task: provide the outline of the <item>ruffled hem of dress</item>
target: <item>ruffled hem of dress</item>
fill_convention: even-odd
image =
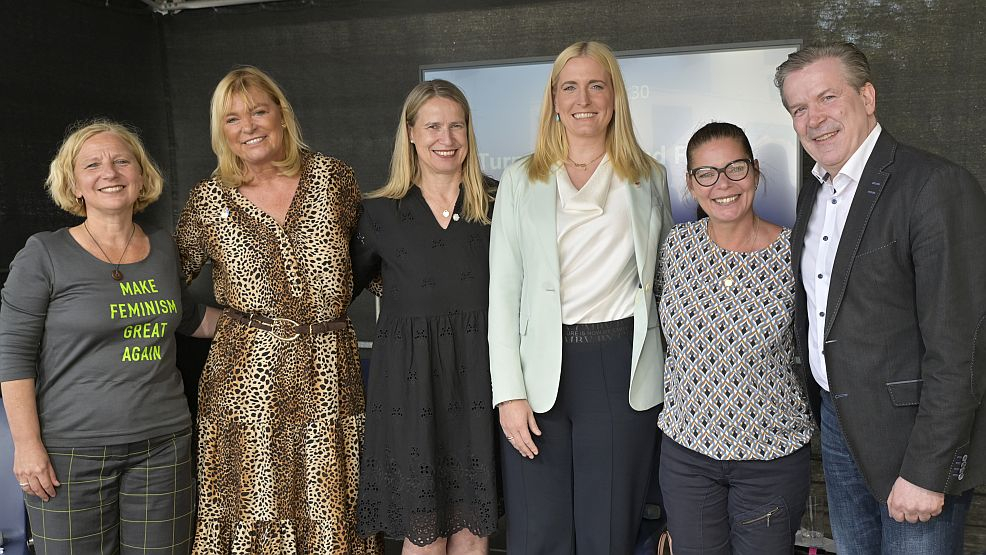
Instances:
[[[498,528],[496,524],[488,528],[481,528],[468,525],[464,523],[460,523],[441,532],[424,536],[411,537],[406,531],[396,528],[391,529],[385,528],[377,531],[390,538],[406,538],[412,543],[418,547],[424,547],[433,543],[441,538],[448,538],[462,530],[468,530],[474,535],[478,537],[488,537],[496,533]]]
[[[283,519],[275,521],[239,521],[230,523],[198,520],[192,554],[197,555],[268,555],[330,553],[339,555],[382,554],[383,543],[379,536],[359,537],[353,530],[350,537],[341,537],[337,527],[328,522],[318,522],[293,519]]]

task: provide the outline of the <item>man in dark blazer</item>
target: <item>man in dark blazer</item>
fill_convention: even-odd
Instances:
[[[803,147],[817,163],[799,195],[792,239],[792,258],[797,281],[796,336],[815,415],[822,428],[822,453],[832,526],[839,554],[920,553],[924,555],[961,553],[965,517],[974,487],[986,481],[986,407],[981,406],[986,388],[986,194],[971,174],[953,163],[897,142],[875,119],[876,95],[865,55],[850,43],[800,49],[777,69],[775,80]]]

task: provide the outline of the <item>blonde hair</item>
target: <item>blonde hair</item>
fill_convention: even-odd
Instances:
[[[477,153],[477,148],[468,101],[460,89],[450,82],[439,79],[421,82],[412,89],[405,100],[397,126],[389,176],[385,185],[367,194],[367,198],[383,198],[402,199],[421,177],[421,171],[416,151],[410,141],[408,128],[414,125],[419,111],[426,102],[434,98],[444,98],[454,101],[461,107],[466,120],[467,142],[467,151],[462,170],[463,198],[463,216],[467,221],[489,224],[488,209],[491,198],[487,190],[485,178],[481,171]]]
[[[253,107],[248,89],[255,89],[268,95],[280,109],[282,120],[285,124],[283,144],[285,159],[273,162],[281,175],[290,176],[296,175],[300,170],[303,150],[309,150],[302,139],[300,127],[293,110],[279,85],[269,76],[258,68],[251,66],[243,66],[230,71],[217,85],[212,96],[210,110],[210,128],[212,148],[217,157],[217,166],[211,175],[229,187],[238,187],[244,183],[246,176],[246,168],[242,161],[232,152],[224,133],[225,118],[235,94],[251,108]]]
[[[136,131],[126,125],[102,118],[77,122],[70,127],[49,167],[49,173],[45,183],[46,190],[58,207],[74,215],[85,217],[87,213],[85,204],[76,197],[73,191],[75,184],[74,166],[79,152],[86,141],[100,133],[109,133],[118,137],[126,144],[138,163],[143,180],[142,187],[133,208],[134,213],[138,213],[159,198],[163,190],[163,180],[160,170],[147,153]]]
[[[625,85],[619,65],[611,49],[603,43],[588,41],[574,43],[562,51],[554,61],[549,81],[545,87],[535,149],[527,164],[528,177],[533,181],[545,181],[554,165],[568,158],[568,143],[563,124],[555,119],[554,98],[560,73],[570,60],[577,57],[587,57],[597,62],[608,74],[612,82],[614,97],[614,113],[606,132],[606,149],[617,176],[635,183],[653,170],[655,163],[640,147],[634,134]]]

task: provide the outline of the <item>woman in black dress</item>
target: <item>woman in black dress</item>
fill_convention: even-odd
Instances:
[[[421,82],[408,95],[400,117],[387,185],[368,195],[352,247],[355,292],[376,277],[382,277],[383,291],[367,391],[367,417],[358,506],[360,533],[382,532],[404,538],[403,553],[487,553],[487,536],[495,531],[499,514],[495,462],[495,440],[487,341],[488,267],[491,180],[481,174],[467,100],[459,89],[445,80]]]

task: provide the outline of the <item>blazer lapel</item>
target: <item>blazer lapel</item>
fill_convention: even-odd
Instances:
[[[827,338],[840,307],[856,255],[871,214],[883,191],[890,173],[883,170],[892,163],[897,143],[884,129],[880,135],[860,178],[841,237],[833,265],[831,285],[827,302],[824,337]]]
[[[658,246],[652,243],[651,239],[657,239],[650,232],[650,221],[654,209],[651,197],[651,187],[644,186],[639,183],[624,182],[628,195],[629,209],[634,248],[639,280],[641,284],[647,283],[643,278],[648,253],[656,253]],[[619,178],[614,175],[615,180]]]

